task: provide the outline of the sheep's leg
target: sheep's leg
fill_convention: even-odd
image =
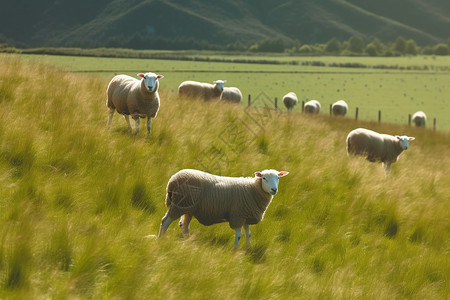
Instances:
[[[236,230],[235,228],[235,241],[234,248],[237,249],[238,247],[239,241],[241,237],[241,228],[237,228]]]
[[[251,237],[250,226],[248,224],[244,224],[244,228],[246,236],[247,248],[250,248],[250,235]]]
[[[132,131],[132,129],[129,118],[129,115],[124,115],[124,117],[126,121],[130,131]]]
[[[109,108],[109,115],[107,125],[108,129],[110,127],[112,120],[115,110],[114,108]]]
[[[147,128],[149,134],[151,130],[151,117],[148,117],[147,120]]]
[[[389,174],[390,173],[390,169],[391,165],[390,163],[385,163],[385,168],[387,173]]]
[[[192,215],[190,214],[183,214],[181,218],[179,224],[182,230],[182,233],[184,237],[188,237],[189,235],[189,226],[192,219]]]
[[[133,118],[135,122],[135,130],[134,134],[137,134],[139,132],[139,128],[140,122],[139,116],[135,117],[133,117]]]
[[[167,213],[166,214],[162,219],[161,225],[160,228],[158,235],[158,238],[162,236],[166,231],[170,224],[171,224],[173,220],[169,217]]]

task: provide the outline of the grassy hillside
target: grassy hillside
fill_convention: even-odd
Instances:
[[[16,57],[0,55],[0,298],[110,298],[129,299],[156,298],[173,299],[187,296],[192,299],[305,298],[446,299],[450,292],[450,206],[449,202],[450,136],[430,131],[323,117],[311,118],[298,114],[290,114],[209,103],[181,101],[161,83],[161,111],[153,123],[151,136],[147,136],[143,129],[136,138],[129,134],[124,120],[116,115],[111,130],[106,129],[105,89],[108,81],[97,77],[73,75],[42,64],[29,64]],[[280,180],[280,187],[261,224],[252,227],[252,249],[246,250],[242,242],[238,251],[233,251],[233,232],[226,224],[204,227],[193,221],[190,239],[181,239],[175,222],[169,229],[167,236],[160,240],[144,239],[147,234],[156,234],[164,212],[165,187],[170,176],[181,168],[195,168],[231,176],[252,176],[254,171],[269,168],[291,171],[288,176]],[[360,126],[391,133],[401,131],[416,138],[387,177],[380,165],[346,157],[345,138],[349,130]]]
[[[164,1],[147,0],[139,1],[120,0],[108,1],[102,0],[93,2],[87,0],[75,1],[38,1],[23,0],[4,3],[0,12],[0,33],[5,37],[30,46],[120,47],[146,49],[206,49],[210,47],[220,47],[240,41],[246,44],[266,38],[278,38],[290,42],[297,40],[308,44],[325,43],[334,37],[343,41],[354,35],[362,36],[367,42],[375,37],[385,42],[392,42],[399,36],[414,40],[421,45],[447,41],[450,22],[449,14],[450,10],[447,0],[418,1],[412,0],[392,1],[388,0],[372,1],[333,0],[317,1],[189,1],[168,0]],[[403,13],[406,6],[409,13]]]

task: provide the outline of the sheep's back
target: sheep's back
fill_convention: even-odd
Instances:
[[[178,92],[180,96],[188,97],[193,98],[199,98],[204,99],[205,97],[205,89],[213,87],[212,86],[212,85],[204,83],[193,81],[185,81],[180,84],[180,85],[178,89]]]
[[[116,109],[119,113],[126,114],[130,114],[129,109],[127,104],[127,100],[131,91],[136,90],[136,88],[139,84],[139,80],[129,76],[125,75],[117,75],[111,80],[108,86],[107,91],[108,103],[108,107],[112,107]]]

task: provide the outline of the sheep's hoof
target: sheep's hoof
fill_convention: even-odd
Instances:
[[[144,236],[144,238],[155,239],[156,241],[157,237],[156,235],[146,235],[148,236]]]

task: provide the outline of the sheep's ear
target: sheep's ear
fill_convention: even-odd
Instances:
[[[289,174],[290,173],[286,171],[282,171],[278,173],[278,177],[283,177]]]
[[[409,137],[409,141],[411,141],[415,140],[415,137]]]
[[[160,79],[165,77],[162,75],[157,75],[157,79]]]
[[[143,73],[140,73],[136,75],[140,77],[143,78],[144,78],[145,75]]]
[[[398,141],[399,139],[400,141],[401,137],[397,135],[395,137]]]
[[[255,176],[258,177],[263,177],[263,176],[261,172],[255,172]]]

